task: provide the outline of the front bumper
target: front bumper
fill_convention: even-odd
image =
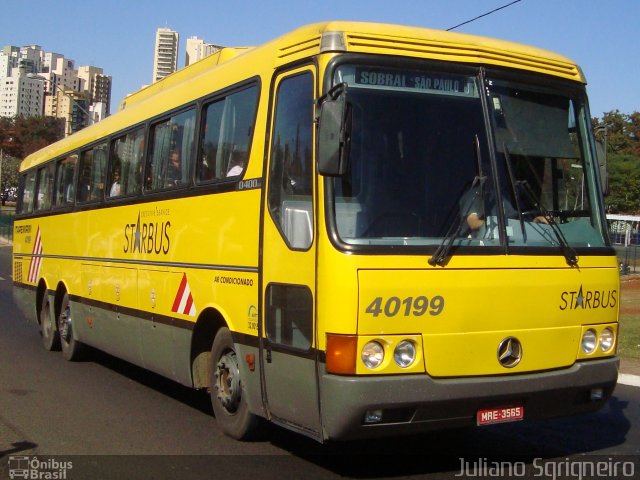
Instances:
[[[604,359],[579,362],[565,369],[533,373],[512,375],[437,379],[424,375],[370,376],[366,377],[338,376],[325,373],[321,376],[320,392],[324,440],[340,440],[409,434],[438,429],[476,425],[476,414],[479,409],[519,404],[524,406],[525,420],[548,418],[595,411],[602,407],[613,392],[618,377],[619,358],[613,357]],[[369,424],[364,423],[365,413],[371,410],[383,410],[381,422]],[[591,391],[596,388],[603,389],[603,397],[598,400],[591,399]]]

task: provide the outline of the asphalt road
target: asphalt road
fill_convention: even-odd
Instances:
[[[640,388],[620,384],[606,407],[598,413],[551,421],[525,422],[476,429],[441,432],[425,435],[384,440],[323,445],[270,425],[261,440],[243,443],[226,438],[216,426],[207,396],[97,351],[81,362],[66,362],[59,353],[44,351],[38,330],[17,311],[11,297],[10,247],[0,247],[0,478],[9,478],[9,473],[17,474],[20,459],[52,478],[77,479],[209,478],[213,479],[282,478],[330,479],[335,478],[457,478],[466,462],[467,473],[488,473],[493,461],[506,462],[518,477],[522,467],[537,478],[553,478],[553,473],[578,463],[602,461],[611,467],[635,468],[634,475],[640,475]]]

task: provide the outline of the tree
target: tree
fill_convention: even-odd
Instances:
[[[0,149],[2,149],[5,155],[8,155],[14,157],[21,157],[21,149],[15,133],[14,124],[14,119],[4,117],[0,117]]]
[[[610,153],[608,158],[609,162],[609,183],[610,195],[604,200],[609,210],[616,212],[634,214],[640,212],[640,158],[630,154],[626,154]]]
[[[12,118],[0,117],[0,146],[7,155],[21,159],[34,152],[64,137],[64,120],[52,117],[37,116],[25,117],[20,116]]]
[[[604,113],[602,119],[595,118],[591,120],[598,140],[603,141],[606,133],[608,173],[609,171],[609,188],[610,194],[605,200],[608,209],[614,212],[633,214],[640,213],[640,113],[624,114],[617,110]]]
[[[631,153],[639,157],[640,157],[640,112],[633,112],[629,117],[629,134],[631,138],[632,145],[631,146]]]
[[[38,117],[32,116],[30,117],[16,117],[14,120],[14,132],[22,148],[21,155],[23,158],[32,153],[64,137],[64,120],[52,117]]]
[[[596,136],[599,140],[603,139],[606,126],[608,152],[615,153],[627,153],[635,155],[640,155],[640,112],[635,112],[629,115],[616,110],[604,113],[602,119],[596,118],[592,119],[592,123]]]
[[[0,147],[3,153],[2,178],[2,188],[17,186],[17,173],[21,160],[28,155],[64,137],[64,120],[52,117],[33,116],[31,117],[18,117],[12,118],[0,117]]]

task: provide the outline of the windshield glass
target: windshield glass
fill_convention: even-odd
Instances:
[[[567,243],[573,247],[604,246],[601,221],[594,206],[596,183],[590,159],[585,158],[587,117],[583,105],[574,99],[554,93],[516,87],[505,82],[489,81],[482,89],[477,76],[438,72],[342,65],[335,72],[334,83],[346,83],[351,133],[347,174],[331,179],[336,232],[342,242],[354,245],[439,245],[446,239],[456,246],[539,246],[557,247]],[[487,138],[491,131],[496,151],[490,156]],[[480,92],[487,95],[488,115],[484,115]]]
[[[564,235],[568,244],[575,247],[596,247],[605,245],[597,203],[597,185],[594,166],[587,145],[586,112],[582,102],[554,91],[493,80],[488,80],[487,89],[496,145],[498,169],[502,180],[499,187],[503,198],[506,232],[510,244],[545,246],[562,244]],[[489,219],[496,214],[487,203],[491,201],[485,193],[484,213]],[[490,228],[486,228],[482,235],[491,235]],[[558,226],[559,233],[552,228],[554,223]]]

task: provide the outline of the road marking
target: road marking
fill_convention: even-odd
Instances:
[[[636,375],[626,374],[619,374],[618,379],[618,383],[631,386],[640,387],[640,376]]]

